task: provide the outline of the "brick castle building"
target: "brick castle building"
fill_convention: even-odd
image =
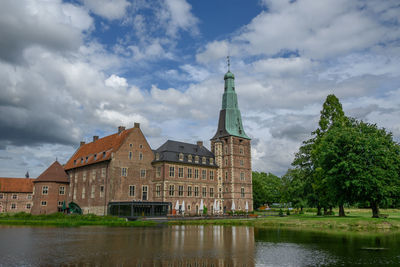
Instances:
[[[109,213],[110,207],[113,203],[170,203],[168,207],[193,215],[205,211],[209,214],[234,210],[253,211],[251,167],[251,148],[250,139],[244,131],[236,94],[233,74],[229,71],[224,75],[225,86],[217,131],[211,139],[211,151],[205,147],[201,141],[193,144],[169,140],[153,151],[140,128],[140,123],[134,123],[134,127],[129,129],[119,126],[117,133],[101,138],[95,135],[90,143],[81,142],[80,146],[63,167],[56,161],[34,181],[32,214],[52,213],[59,210],[64,200],[67,203],[74,202],[86,213],[105,215]]]

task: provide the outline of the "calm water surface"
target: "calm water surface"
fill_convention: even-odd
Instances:
[[[373,237],[336,236],[303,232],[285,231],[274,229],[260,229],[248,227],[204,226],[180,226],[133,228],[86,227],[74,228],[21,227],[0,226],[0,266],[139,266],[355,266],[400,266],[400,235],[390,235],[377,238]]]

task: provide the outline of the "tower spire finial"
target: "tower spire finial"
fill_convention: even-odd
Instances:
[[[230,71],[230,57],[228,54],[227,59],[228,71]]]

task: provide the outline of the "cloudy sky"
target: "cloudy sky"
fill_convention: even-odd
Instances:
[[[320,0],[300,0],[296,1],[272,0],[256,1],[234,0],[155,0],[151,1],[105,0],[46,1],[32,0],[1,0],[0,6],[0,177],[23,177],[28,169],[32,177],[36,177],[56,159],[64,164],[73,153],[81,140],[90,141],[93,135],[105,136],[114,133],[120,124],[131,128],[134,122],[139,122],[151,146],[155,149],[168,139],[192,142],[203,140],[208,144],[216,130],[223,89],[223,76],[226,71],[226,56],[231,55],[231,69],[236,78],[236,88],[246,133],[252,138],[253,169],[281,175],[288,169],[299,146],[317,126],[321,106],[328,94],[333,93],[340,99],[347,115],[373,123],[392,131],[396,140],[400,140],[400,5],[399,0]]]

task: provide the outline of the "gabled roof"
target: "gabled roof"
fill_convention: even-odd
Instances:
[[[116,133],[102,138],[90,143],[81,145],[75,153],[64,166],[64,169],[67,170],[88,165],[99,162],[106,161],[111,159],[111,153],[119,149],[123,142],[126,138],[135,128],[129,128],[131,129],[124,130],[119,133]]]
[[[214,154],[205,147],[203,145],[199,145],[170,140],[167,140],[164,144],[154,151],[155,155],[160,156],[153,161],[156,162],[164,161],[173,162],[186,163],[196,165],[204,165],[216,167],[215,159],[211,165],[210,163],[210,158],[214,159],[215,158]],[[179,154],[182,153],[184,157],[183,160],[179,160]],[[195,156],[199,156],[199,162],[195,164]],[[202,157],[206,157],[206,164],[202,164]],[[192,157],[192,162],[189,161],[189,155],[193,156]]]
[[[56,161],[46,169],[34,182],[54,182],[69,183],[69,178],[64,169],[62,165],[57,161]]]
[[[3,193],[32,193],[33,191],[33,181],[36,179],[24,178],[11,178],[1,177],[0,180],[0,192]]]

